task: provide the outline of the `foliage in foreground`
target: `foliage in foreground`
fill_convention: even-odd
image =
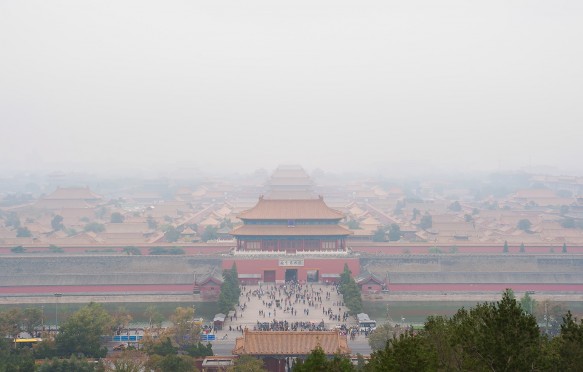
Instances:
[[[578,321],[568,312],[565,316],[558,336],[551,339],[541,332],[535,318],[524,309],[514,297],[512,291],[507,290],[498,302],[480,304],[469,310],[462,308],[452,318],[438,317],[430,317],[426,323],[423,331],[416,333],[407,332],[393,337],[380,349],[374,352],[364,370],[371,371],[579,371],[583,365],[583,321]],[[327,358],[321,349],[315,349],[306,360],[295,367],[293,371],[357,371],[360,367],[353,366],[347,357],[337,355],[332,359]]]

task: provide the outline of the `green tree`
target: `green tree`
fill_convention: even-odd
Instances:
[[[53,230],[54,231],[58,231],[63,229],[64,228],[63,221],[63,217],[59,215],[55,215],[51,221],[51,226]]]
[[[105,225],[96,222],[92,222],[84,226],[84,231],[87,232],[101,233],[101,232],[105,231]]]
[[[368,343],[373,351],[384,349],[386,343],[394,337],[396,333],[395,331],[395,327],[388,323],[378,326],[369,336]]]
[[[564,228],[575,228],[576,226],[575,220],[572,218],[563,218],[565,219],[561,220],[560,225]]]
[[[226,228],[231,229],[233,228],[233,224],[231,220],[228,218],[224,218],[220,223],[220,227],[221,229]]]
[[[82,358],[78,358],[75,356],[73,356],[69,359],[54,359],[46,363],[42,364],[38,370],[38,372],[60,372],[64,371],[87,372],[92,372],[100,370],[103,370],[103,366],[99,364],[98,366],[94,363],[89,363],[86,359]]]
[[[164,319],[164,318],[155,305],[148,305],[145,311],[144,310],[144,315],[149,321],[149,326],[151,329],[153,325],[158,325],[156,326],[160,327]]]
[[[455,202],[449,205],[448,209],[451,209],[449,210],[457,212],[461,211],[461,204],[458,202],[460,201],[455,201]]]
[[[360,225],[358,221],[354,219],[349,219],[347,223],[349,229],[355,230],[356,229],[360,229]]]
[[[104,357],[107,353],[107,348],[101,345],[101,336],[110,334],[112,319],[102,305],[93,302],[83,307],[68,318],[60,327],[59,333],[56,338],[57,350],[61,356],[67,356],[81,354],[87,357]]]
[[[39,326],[43,323],[42,317],[43,315],[41,309],[37,308],[25,308],[22,312],[22,322],[23,330],[27,332],[32,335],[34,331],[35,327]]]
[[[155,354],[151,355],[145,365],[145,371],[164,372],[190,372],[195,370],[195,366],[194,361],[190,356],[184,355],[178,355],[174,353],[162,355],[160,354]]]
[[[122,251],[128,255],[141,255],[141,250],[138,248],[134,246],[127,246],[123,248]]]
[[[378,350],[372,353],[368,364],[366,364],[364,370],[373,372],[380,371],[396,372],[409,371],[438,371],[437,356],[435,350],[426,337],[418,336],[414,336],[409,333],[404,333],[386,343],[384,349]]]
[[[50,252],[55,253],[61,253],[65,251],[62,248],[52,244],[50,244],[49,247]]]
[[[267,371],[262,360],[248,355],[243,355],[235,361],[234,366],[228,368],[227,371],[230,372],[265,372]]]
[[[16,338],[21,331],[20,325],[23,317],[22,312],[19,308],[14,308],[0,313],[0,334],[3,335],[0,339],[0,341],[3,337],[8,336],[11,338]]]
[[[425,214],[421,219],[419,225],[420,228],[426,230],[431,228],[432,226],[432,219],[431,215],[427,214]]]
[[[521,243],[520,248],[520,252],[523,253],[525,252],[525,247],[524,243]]]
[[[383,226],[378,226],[373,235],[372,240],[375,242],[385,242],[387,241],[386,236],[387,229]]]
[[[354,279],[350,270],[347,264],[345,264],[344,269],[340,276],[339,291],[343,296],[344,301],[349,310],[352,315],[362,312],[362,300],[360,290]]]
[[[201,235],[201,239],[203,242],[207,242],[210,240],[214,240],[218,239],[218,231],[217,227],[208,225],[210,226],[206,226],[206,227]]]
[[[123,223],[125,219],[125,218],[122,214],[118,212],[115,212],[111,214],[110,218],[110,222],[113,223]]]
[[[184,349],[188,355],[189,355],[193,357],[203,357],[210,356],[214,355],[212,348],[212,344],[208,343],[205,345],[200,342],[197,342],[199,343],[189,345]]]
[[[431,254],[441,254],[442,252],[442,250],[438,247],[435,246],[428,248],[428,253]]]
[[[399,225],[393,223],[390,226],[388,234],[388,240],[391,241],[396,241],[400,240],[401,236],[401,231]]]
[[[32,233],[30,231],[27,227],[18,227],[16,237],[32,237]]]
[[[567,247],[566,243],[563,243],[562,249],[562,253],[567,253]]]
[[[569,310],[565,316],[564,315],[559,337],[554,338],[553,341],[554,350],[557,356],[553,361],[553,367],[555,367],[557,371],[576,371],[581,370],[581,366],[583,366],[583,320],[578,322],[576,317],[575,319]]]
[[[169,248],[161,247],[154,247],[149,249],[149,254],[152,255],[177,255],[184,254],[184,250],[182,248],[174,247]]]
[[[30,350],[14,350],[9,340],[5,339],[0,339],[0,372],[35,372],[34,356]]]
[[[527,291],[522,298],[520,300],[520,304],[522,309],[531,315],[534,315],[534,311],[536,308],[536,300],[533,299]]]
[[[166,242],[175,242],[179,240],[181,232],[176,228],[170,225],[171,226],[168,226],[165,232],[164,237]]]
[[[147,223],[149,228],[154,230],[157,229],[158,225],[158,224],[154,218],[150,215],[147,218]]]
[[[17,228],[21,226],[21,224],[19,216],[14,212],[8,212],[8,213],[5,220],[5,226],[8,227]]]
[[[194,308],[190,307],[177,307],[172,315],[170,319],[173,325],[170,331],[173,335],[173,341],[182,349],[194,344],[198,344],[200,341],[200,334],[201,330],[199,325],[194,322]]]
[[[117,330],[126,329],[129,325],[133,318],[131,314],[125,306],[118,306],[117,308],[111,317],[111,329],[114,333]]]
[[[332,359],[329,359],[320,346],[317,346],[307,357],[305,360],[298,360],[291,371],[296,372],[311,372],[315,371],[326,372],[351,372],[355,370],[350,360],[346,356],[335,354]]]
[[[413,208],[412,215],[412,219],[411,219],[412,221],[416,220],[420,213],[420,212],[417,208]]]
[[[27,250],[22,246],[17,246],[12,248],[11,247],[11,252],[16,253],[23,253]]]
[[[530,231],[532,224],[528,219],[520,219],[517,224],[517,228],[524,231]]]
[[[488,303],[480,304],[468,311],[462,308],[452,318],[448,324],[452,333],[451,343],[458,352],[454,352],[463,370],[523,371],[536,369],[540,362],[540,352],[541,338],[536,319],[531,315],[524,312],[518,302],[513,298],[513,294],[507,290],[503,295],[501,300],[495,303]]]
[[[170,355],[176,355],[178,352],[177,348],[173,346],[172,342],[170,338],[171,337],[167,337],[162,340],[159,339],[152,342],[145,342],[144,347],[148,354],[153,355],[165,356]]]
[[[221,286],[221,291],[219,295],[218,306],[219,304],[219,310],[225,314],[229,311],[234,309],[236,303],[238,303],[241,292],[239,285],[238,274],[235,262],[233,264],[230,270],[225,270],[223,273],[223,282]]]
[[[112,359],[113,364],[112,368],[107,368],[106,371],[125,372],[142,372],[146,370],[146,363],[147,357],[142,351],[134,350],[125,350],[122,354],[117,356],[113,356]]]
[[[508,243],[507,241],[504,242],[503,253],[507,253],[509,252],[509,248]]]

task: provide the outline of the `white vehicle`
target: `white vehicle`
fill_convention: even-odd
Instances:
[[[359,313],[358,315],[357,313],[357,318],[359,326],[359,331],[363,332],[370,331],[376,329],[376,322],[375,320],[371,320],[367,314],[363,313]]]

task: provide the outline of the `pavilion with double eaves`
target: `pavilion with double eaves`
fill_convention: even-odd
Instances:
[[[288,200],[268,199],[261,197],[254,207],[242,213],[237,217],[243,221],[243,225],[234,229],[231,233],[237,240],[236,252],[283,252],[288,253],[346,251],[346,237],[351,234],[351,231],[339,225],[340,220],[344,217],[343,213],[327,206],[322,197],[314,199],[292,199]]]

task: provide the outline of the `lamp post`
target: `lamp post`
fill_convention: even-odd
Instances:
[[[56,307],[55,318],[56,330],[55,335],[58,331],[58,299],[64,295],[61,293],[55,293],[54,295],[56,299]]]

